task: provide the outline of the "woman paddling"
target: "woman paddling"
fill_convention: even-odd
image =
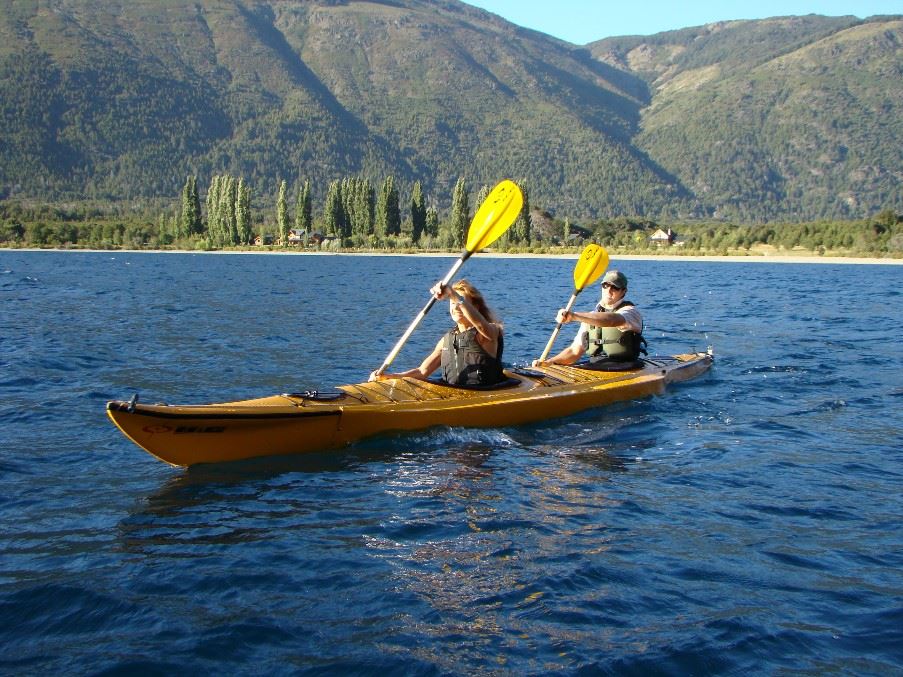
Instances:
[[[437,300],[448,299],[451,318],[456,325],[439,340],[434,349],[423,361],[419,367],[399,373],[371,373],[369,380],[408,377],[425,380],[441,365],[443,379],[452,385],[467,386],[480,386],[493,385],[505,379],[502,368],[503,336],[502,325],[487,305],[479,290],[463,278],[449,287],[434,286],[430,291]]]

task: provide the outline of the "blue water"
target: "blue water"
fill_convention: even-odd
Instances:
[[[903,266],[639,261],[614,262],[631,280],[631,297],[645,312],[651,349],[659,354],[715,347],[717,363],[708,376],[672,387],[667,394],[526,427],[476,431],[442,429],[372,440],[340,452],[184,469],[169,468],[128,442],[105,418],[104,403],[140,392],[143,402],[204,403],[359,381],[379,365],[453,258],[102,253],[0,251],[0,672],[15,674],[726,674],[903,674]],[[473,258],[463,269],[506,320],[506,359],[523,364],[540,353],[571,290],[573,261]],[[399,369],[417,364],[449,322],[444,307],[437,306],[394,362]],[[594,291],[585,291],[577,307],[591,307]],[[557,348],[573,334],[566,326]]]

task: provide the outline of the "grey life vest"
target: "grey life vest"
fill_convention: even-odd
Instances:
[[[584,336],[583,345],[591,362],[606,359],[618,361],[631,362],[638,360],[641,353],[646,354],[644,347],[646,342],[641,333],[630,330],[623,331],[614,327],[599,327],[588,325],[588,330]],[[596,306],[596,312],[613,312],[623,307],[634,307],[633,303],[625,299],[610,311],[606,311],[601,304]]]
[[[444,381],[454,385],[490,385],[501,382],[504,378],[502,367],[503,335],[499,333],[497,357],[490,356],[477,340],[477,330],[473,327],[462,332],[453,329],[444,335],[441,353],[441,366]]]

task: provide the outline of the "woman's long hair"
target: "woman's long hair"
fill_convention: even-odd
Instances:
[[[452,288],[455,292],[468,299],[486,320],[501,327],[502,323],[496,315],[488,306],[480,291],[466,279],[461,279],[453,284]]]

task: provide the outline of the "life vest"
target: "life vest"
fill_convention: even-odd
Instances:
[[[639,359],[641,353],[646,354],[645,346],[646,342],[641,333],[630,330],[623,331],[615,327],[600,327],[587,325],[588,329],[584,336],[583,343],[587,355],[591,362],[603,360],[612,360],[620,362],[633,362]],[[624,300],[610,311],[606,311],[601,304],[596,306],[596,312],[614,312],[623,307],[634,307],[632,302]]]
[[[477,341],[477,330],[473,327],[462,332],[453,329],[444,335],[441,353],[441,365],[444,381],[454,385],[490,385],[501,382],[504,378],[502,367],[503,335],[499,333],[497,357],[492,357]]]

